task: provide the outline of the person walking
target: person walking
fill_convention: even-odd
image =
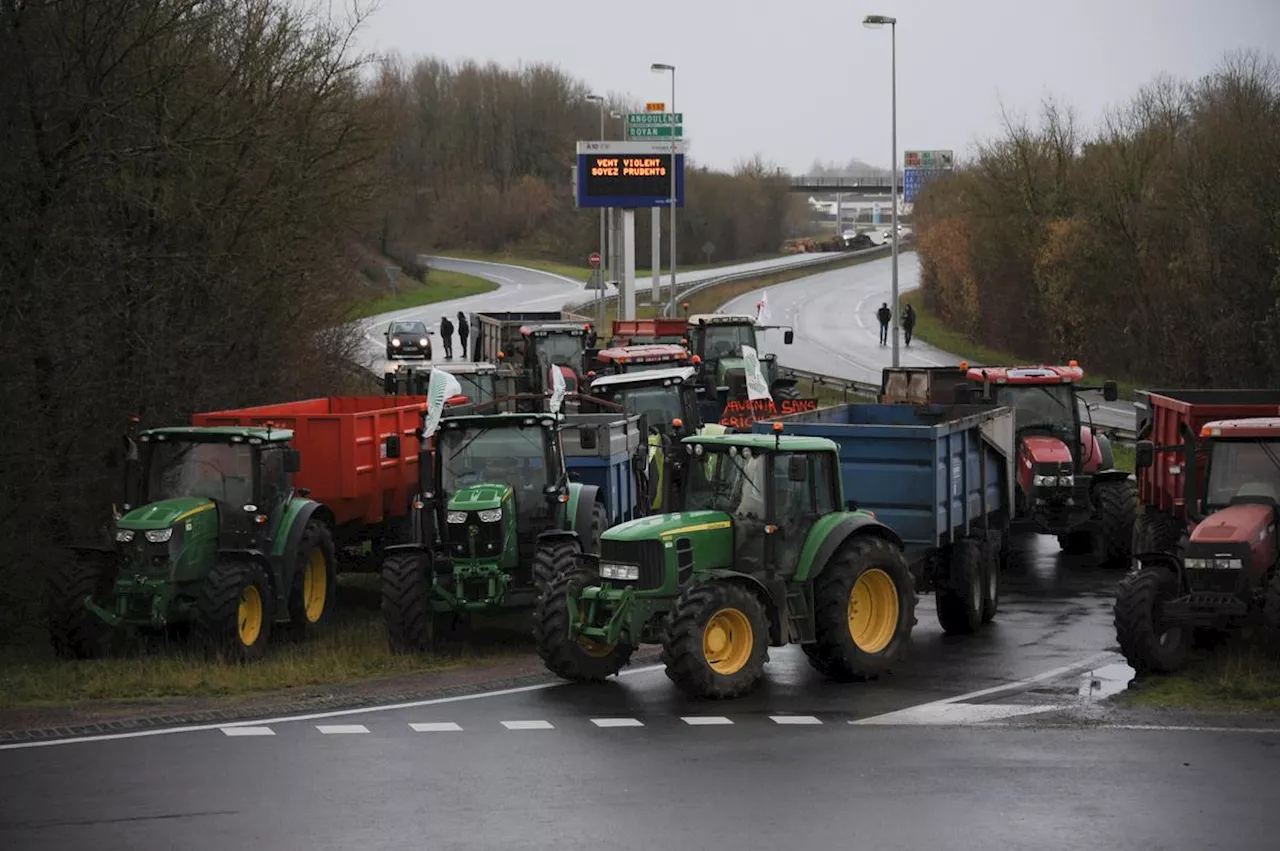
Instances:
[[[883,302],[881,307],[878,311],[877,314],[880,325],[880,338],[879,342],[881,346],[887,345],[889,325],[892,317],[892,311],[887,307],[887,302]]]
[[[442,316],[439,328],[439,331],[445,353],[446,360],[452,360],[453,356],[453,338],[454,327],[447,316]]]
[[[465,360],[468,356],[468,347],[469,325],[465,315],[462,311],[458,311],[457,316],[458,322],[457,329],[460,345],[461,356]]]
[[[905,334],[905,345],[909,347],[911,341],[913,329],[916,322],[916,314],[912,305],[908,303],[905,309],[902,322]]]

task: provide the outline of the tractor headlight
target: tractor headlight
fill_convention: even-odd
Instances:
[[[478,517],[481,522],[492,523],[501,521],[503,511],[500,509],[488,509],[486,510],[481,510],[477,512]]]
[[[1063,487],[1072,487],[1074,484],[1074,478],[1072,475],[1058,476],[1058,486]]]
[[[1207,569],[1211,565],[1211,560],[1196,558],[1188,558],[1183,561],[1186,569]]]
[[[1057,485],[1058,481],[1056,476],[1035,475],[1033,478],[1033,482],[1036,487],[1053,487]]]
[[[467,513],[464,511],[448,511],[446,520],[450,524],[465,524],[467,517]]]
[[[600,567],[600,575],[602,579],[609,579],[623,581],[638,581],[639,577],[639,565],[634,565],[611,563],[602,563]]]
[[[1231,569],[1238,570],[1243,568],[1243,561],[1239,558],[1216,558],[1214,566],[1218,569]]]
[[[122,529],[117,529],[115,536],[115,541],[123,543],[128,543],[132,541],[135,535],[134,530]]]
[[[146,540],[152,543],[163,543],[169,541],[173,533],[173,527],[159,530],[152,530],[144,532]]]

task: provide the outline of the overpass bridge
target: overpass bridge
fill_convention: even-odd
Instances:
[[[891,177],[875,176],[843,176],[839,177],[795,176],[787,176],[790,183],[790,191],[799,193],[820,194],[834,194],[864,196],[878,195],[887,197],[890,193],[893,181]],[[900,174],[896,188],[898,196],[903,194],[903,179]]]

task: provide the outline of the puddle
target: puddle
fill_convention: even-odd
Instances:
[[[1135,670],[1127,664],[1119,663],[1104,666],[1093,670],[1084,675],[1077,694],[1092,701],[1104,699],[1124,691],[1135,676]]]

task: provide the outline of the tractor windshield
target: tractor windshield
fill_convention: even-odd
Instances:
[[[529,519],[545,517],[549,509],[544,489],[550,483],[549,468],[551,430],[536,424],[523,426],[507,425],[499,427],[445,429],[439,436],[442,482],[445,492],[453,493],[467,486],[485,483],[509,485],[514,489],[519,518]]]
[[[531,341],[536,348],[536,352],[550,364],[566,366],[576,369],[580,366],[585,348],[585,335],[577,334],[552,333],[545,336],[534,336]]]
[[[1035,428],[1074,431],[1077,426],[1077,413],[1075,397],[1072,387],[1066,384],[1029,384],[1025,385],[1000,385],[996,398],[998,404],[1014,408],[1015,429]]]
[[[694,457],[690,465],[685,509],[689,511],[706,510],[722,511],[738,518],[762,520],[765,516],[767,456],[732,447],[727,451],[707,451],[700,457]]]
[[[1219,508],[1227,506],[1235,499],[1270,499],[1280,504],[1280,438],[1249,440],[1215,440],[1211,448],[1207,481],[1206,498],[1207,508]]]
[[[462,395],[466,396],[475,403],[485,403],[493,400],[495,395],[495,381],[493,373],[454,374],[461,388]]]
[[[645,415],[649,426],[669,426],[673,419],[685,417],[682,409],[680,387],[676,385],[621,388],[614,396],[612,400],[624,406],[628,413]]]
[[[742,356],[742,347],[746,345],[756,348],[755,330],[753,325],[743,324],[739,325],[705,325],[703,347],[703,360]]]
[[[253,503],[253,450],[248,444],[238,444],[165,440],[152,442],[148,464],[146,500],[152,502],[182,497],[204,497],[236,508]]]

